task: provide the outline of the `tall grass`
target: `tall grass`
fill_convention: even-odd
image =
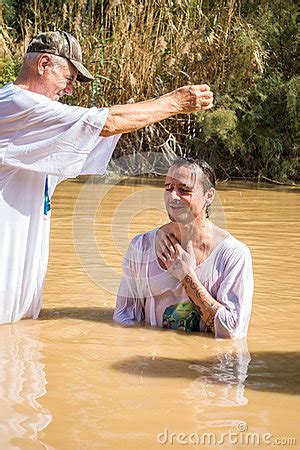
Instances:
[[[208,83],[214,92],[217,104],[212,112],[179,117],[124,137],[119,148],[119,153],[158,150],[170,154],[200,153],[215,165],[220,176],[259,177],[275,178],[283,182],[298,176],[298,157],[292,142],[287,149],[274,144],[273,136],[268,146],[261,135],[257,138],[257,123],[263,124],[265,118],[261,106],[269,97],[268,88],[272,83],[282,92],[285,86],[279,65],[271,76],[269,63],[271,51],[267,44],[268,35],[263,37],[260,25],[261,13],[271,13],[266,1],[258,2],[252,1],[253,7],[249,12],[245,6],[246,2],[234,0],[150,0],[141,2],[133,0],[98,1],[70,0],[36,1],[7,1],[4,11],[4,23],[1,28],[5,66],[0,83],[14,78],[20,59],[33,35],[43,30],[65,29],[71,32],[81,42],[85,62],[96,78],[94,84],[79,86],[71,102],[83,106],[96,105],[103,106],[138,101],[160,95],[184,84]],[[270,145],[269,158],[277,154],[277,170],[264,158]],[[293,2],[288,0],[289,6],[284,13],[294,21]],[[281,164],[286,150],[291,157],[289,168]],[[275,122],[272,130],[278,139]],[[269,26],[275,18],[269,17]]]

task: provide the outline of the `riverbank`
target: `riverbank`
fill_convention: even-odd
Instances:
[[[27,0],[19,4],[8,1],[3,4],[3,25],[1,30],[5,49],[5,63],[0,78],[0,85],[15,78],[20,66],[21,58],[32,36],[42,30],[64,29],[74,34],[82,45],[85,63],[95,76],[95,82],[87,86],[78,86],[72,100],[68,99],[72,104],[84,106],[106,106],[128,102],[132,103],[161,95],[182,85],[208,83],[215,94],[215,107],[211,111],[186,117],[177,117],[123,137],[118,147],[117,156],[143,152],[159,152],[168,158],[175,154],[200,155],[211,163],[220,178],[264,179],[280,183],[291,183],[300,179],[299,164],[297,97],[299,90],[299,79],[297,65],[297,4],[294,0],[266,2],[255,0],[241,3],[236,0],[209,2],[182,0],[170,3],[160,0],[144,4],[127,0],[120,2],[63,2],[60,6],[55,2]]]

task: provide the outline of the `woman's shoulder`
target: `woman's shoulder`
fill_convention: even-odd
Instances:
[[[132,239],[130,243],[130,247],[133,249],[137,249],[142,248],[147,251],[150,247],[152,247],[158,228],[157,228],[140,234],[138,234]]]
[[[229,235],[224,241],[225,247],[228,249],[230,249],[242,252],[250,252],[250,250],[248,246],[245,242],[241,241],[234,236],[229,233]]]
[[[214,224],[214,236],[215,246],[213,247],[219,246],[224,250],[231,251],[235,251],[246,252],[250,251],[249,248],[246,243],[243,242],[238,239],[225,229],[221,228]]]
[[[228,232],[228,236],[224,240],[220,246],[218,254],[220,258],[225,262],[229,262],[232,264],[238,263],[236,262],[242,263],[242,261],[251,261],[252,258],[250,250],[247,244],[241,241],[229,233]]]

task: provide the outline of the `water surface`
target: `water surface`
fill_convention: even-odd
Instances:
[[[96,179],[89,183],[82,179],[65,182],[57,188],[52,204],[51,254],[44,292],[43,308],[39,321],[28,320],[0,327],[0,398],[0,449],[116,449],[193,448],[197,437],[209,432],[220,442],[223,433],[236,433],[230,437],[226,436],[222,448],[253,448],[254,444],[243,445],[253,432],[263,448],[269,446],[262,440],[297,439],[298,443],[290,448],[300,446],[299,425],[299,305],[300,193],[298,189],[239,183],[219,183],[213,218],[219,225],[224,226],[235,236],[248,244],[252,252],[255,277],[255,295],[248,342],[215,340],[207,336],[148,328],[123,328],[112,322],[115,294],[121,274],[121,259],[130,239],[136,234],[158,226],[167,220],[163,207],[163,193],[158,183],[141,180],[101,183]],[[180,445],[180,439],[190,444]],[[209,448],[221,448],[212,444]]]

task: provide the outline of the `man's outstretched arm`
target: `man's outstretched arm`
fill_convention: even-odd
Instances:
[[[118,134],[128,133],[168,118],[177,114],[188,114],[194,112],[210,109],[213,105],[213,95],[208,85],[204,85],[184,86],[162,96],[162,97],[132,104],[116,105],[109,108],[109,115],[100,135],[106,137]]]

